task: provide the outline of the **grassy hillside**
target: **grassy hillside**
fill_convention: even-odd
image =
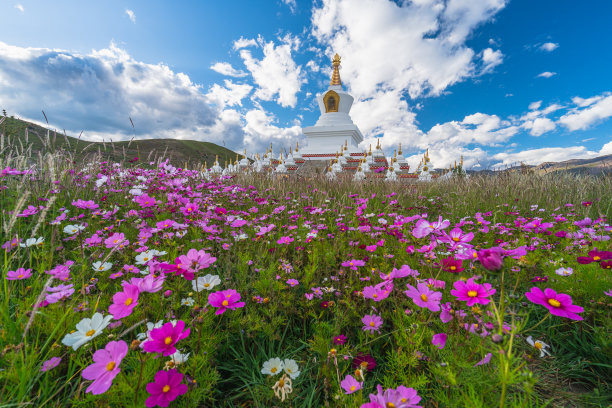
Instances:
[[[43,153],[49,151],[64,151],[71,154],[75,161],[81,162],[98,153],[105,159],[113,161],[131,160],[138,156],[140,161],[149,161],[161,156],[169,159],[175,166],[183,166],[187,163],[193,165],[207,162],[210,167],[215,159],[216,154],[219,158],[219,163],[223,166],[226,160],[236,160],[235,152],[213,143],[190,140],[162,139],[153,139],[113,142],[91,142],[67,135],[63,131],[56,132],[26,121],[8,116],[0,126],[0,132],[6,136],[0,149],[3,154],[12,149],[25,153],[29,151],[31,156],[37,156],[39,152]]]

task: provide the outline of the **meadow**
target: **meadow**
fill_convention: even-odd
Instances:
[[[612,399],[612,254],[611,250],[612,178],[560,174],[543,176],[517,172],[416,184],[341,181],[329,182],[322,178],[279,178],[246,173],[224,178],[212,177],[204,171],[178,168],[161,159],[111,163],[92,158],[78,165],[69,154],[50,153],[28,158],[5,149],[0,156],[0,205],[2,209],[0,303],[0,407],[125,407],[136,406],[207,407],[360,407],[364,408],[455,407],[608,407]]]

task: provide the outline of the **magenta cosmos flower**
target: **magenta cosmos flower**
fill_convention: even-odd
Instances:
[[[403,292],[410,298],[411,298],[416,305],[423,308],[428,308],[431,312],[436,312],[440,310],[440,302],[442,297],[442,293],[430,290],[428,286],[424,283],[418,283],[416,288],[408,284],[405,286],[409,289]]]
[[[365,265],[365,263],[363,260],[359,260],[353,259],[349,261],[342,262],[342,267],[349,267],[350,269],[355,271],[359,269],[357,268]]]
[[[347,394],[351,394],[361,389],[362,388],[362,384],[356,380],[353,376],[349,375],[348,375],[341,381],[340,385],[344,390],[346,395]]]
[[[61,363],[61,358],[59,357],[53,357],[48,360],[42,363],[40,371],[45,372],[54,368],[59,365],[60,361]]]
[[[437,347],[437,348],[442,349],[444,348],[447,340],[447,334],[445,333],[438,333],[440,334],[435,334],[432,338],[432,344]]]
[[[109,313],[112,314],[114,319],[117,320],[129,316],[132,312],[134,308],[138,303],[138,299],[140,291],[137,286],[128,284],[123,286],[124,291],[116,293],[113,297],[113,304],[109,308]]]
[[[364,287],[363,291],[362,291],[364,298],[373,300],[379,302],[387,298],[392,291],[394,286],[392,281],[384,281],[374,286],[368,286]]]
[[[491,300],[487,298],[497,292],[496,289],[492,289],[491,285],[487,283],[479,284],[474,282],[474,278],[469,278],[466,282],[460,281],[456,281],[453,285],[455,289],[451,290],[451,294],[462,301],[466,301],[467,306],[472,306],[477,303],[484,305],[488,304]]]
[[[573,304],[571,296],[566,294],[558,293],[552,289],[547,288],[543,291],[537,287],[533,287],[530,292],[525,293],[525,295],[531,302],[542,305],[548,309],[550,313],[557,316],[564,317],[574,320],[583,320],[583,318],[575,313],[581,313],[585,310],[581,307]]]
[[[379,384],[377,387],[378,394],[369,394],[370,402],[371,403],[362,405],[362,407],[372,408],[377,407],[388,408],[386,407],[405,408],[421,408],[421,406],[417,405],[421,398],[415,389],[402,386],[397,387],[397,389],[388,389],[383,391],[383,387]]]
[[[189,328],[183,330],[185,327],[185,322],[179,319],[174,326],[171,322],[166,323],[160,328],[152,329],[149,335],[150,339],[143,343],[143,350],[146,352],[157,352],[162,353],[163,356],[168,356],[173,354],[177,351],[175,345],[179,341],[187,337],[190,332]]]
[[[219,308],[215,313],[217,315],[224,313],[228,309],[233,310],[237,308],[241,308],[245,306],[245,302],[239,302],[241,296],[236,290],[230,289],[228,290],[220,291],[209,294],[208,301],[211,306]]]
[[[6,279],[9,280],[21,280],[26,279],[32,276],[31,271],[31,269],[18,268],[16,271],[9,271],[8,270]]]
[[[105,349],[101,349],[96,351],[93,356],[94,363],[83,370],[82,377],[88,380],[93,380],[92,384],[87,388],[86,392],[90,392],[95,395],[101,394],[107,391],[110,387],[114,378],[119,374],[120,370],[119,366],[122,360],[128,352],[128,347],[125,341],[111,341],[106,345]]]
[[[498,247],[493,247],[491,248],[485,249],[478,251],[477,255],[478,259],[485,268],[492,271],[500,270],[503,264],[503,250]]]
[[[154,377],[154,382],[148,383],[146,389],[150,396],[145,402],[146,407],[150,408],[155,406],[166,407],[179,396],[184,394],[187,392],[188,388],[186,384],[181,384],[183,378],[183,374],[174,369],[171,369],[167,371],[159,370]]]
[[[362,318],[362,322],[365,326],[361,329],[365,331],[370,331],[371,334],[375,331],[379,332],[381,327],[383,323],[383,319],[379,316],[373,314],[371,315],[366,315]]]

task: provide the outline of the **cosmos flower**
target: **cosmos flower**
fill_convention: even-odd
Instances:
[[[478,251],[477,255],[478,259],[483,266],[487,269],[493,271],[500,270],[503,264],[503,250],[498,247],[494,247],[485,249]]]
[[[149,334],[150,340],[143,343],[143,350],[146,352],[151,352],[160,353],[164,356],[169,356],[173,354],[177,351],[175,344],[179,341],[188,337],[190,332],[189,328],[185,329],[185,322],[179,319],[175,324],[168,322],[161,327],[152,329]]]
[[[534,341],[532,336],[528,336],[526,339],[527,343],[533,347],[540,351],[540,357],[544,357],[545,355],[549,355],[550,357],[550,353],[545,349],[550,347],[549,345],[539,340]]]
[[[566,294],[558,293],[552,289],[547,288],[543,291],[537,287],[533,287],[530,291],[525,293],[525,296],[532,302],[543,306],[547,308],[551,314],[573,320],[583,320],[583,318],[576,313],[581,313],[585,310],[580,306],[573,304],[571,296]]]
[[[82,377],[88,380],[94,380],[86,390],[86,392],[90,392],[95,395],[105,393],[110,387],[114,378],[119,374],[120,370],[119,366],[122,360],[126,355],[128,351],[128,347],[125,341],[112,341],[107,344],[104,349],[98,350],[94,353],[93,358],[94,363],[85,368],[82,373]]]
[[[489,363],[491,359],[492,355],[492,353],[487,353],[484,358],[475,364],[474,363],[474,367],[479,366],[485,365]]]
[[[342,267],[349,267],[350,269],[355,271],[359,269],[357,268],[365,265],[365,263],[363,260],[359,260],[353,259],[349,261],[342,262]]]
[[[491,285],[487,283],[481,284],[483,285],[474,282],[474,278],[470,278],[466,282],[460,281],[456,281],[453,285],[455,289],[451,290],[451,294],[456,297],[461,301],[466,301],[467,306],[472,306],[477,303],[484,305],[488,304],[490,301],[489,297],[496,293],[496,289],[492,289]]]
[[[445,333],[438,333],[440,334],[435,334],[432,338],[432,344],[437,347],[437,348],[442,349],[444,348],[447,340],[447,334]]]
[[[572,268],[570,267],[562,267],[556,270],[555,269],[555,273],[560,276],[571,276],[573,273],[574,272]]]
[[[31,269],[18,268],[16,271],[9,271],[8,270],[6,279],[9,280],[21,280],[26,279],[32,276],[31,271]]]
[[[104,316],[100,313],[96,312],[91,318],[83,318],[76,326],[76,331],[65,335],[62,341],[64,345],[71,347],[76,350],[81,346],[101,334],[104,329],[109,325],[112,319],[111,315]]]
[[[274,376],[281,373],[284,367],[284,363],[281,359],[276,357],[277,358],[272,358],[264,363],[261,372],[263,374]]]
[[[34,246],[39,246],[43,244],[44,240],[43,236],[38,238],[28,238],[24,243],[20,243],[19,246],[23,248]]]
[[[146,389],[150,395],[145,402],[145,406],[149,408],[156,407],[154,406],[166,407],[179,396],[187,393],[188,389],[187,385],[182,383],[184,375],[176,370],[172,369],[167,371],[161,370],[156,373],[153,382],[147,384]]]
[[[351,394],[361,389],[362,387],[362,383],[358,382],[352,375],[348,375],[341,381],[340,385],[344,390],[346,395],[347,394]]]
[[[219,276],[215,275],[208,274],[202,277],[199,277],[192,281],[192,287],[194,291],[199,292],[203,290],[212,290],[213,288],[221,283]]]
[[[407,408],[422,408],[422,406],[417,405],[421,398],[415,389],[402,386],[400,386],[396,389],[388,389],[383,391],[383,387],[379,384],[377,387],[377,394],[369,394],[370,402],[371,403],[362,405],[362,407],[367,406],[368,408],[379,407],[388,408],[386,407]]]
[[[109,306],[109,312],[113,317],[116,320],[129,316],[138,304],[139,290],[137,286],[128,284],[128,285],[123,286],[123,292],[116,293],[113,297],[113,304]]]
[[[380,316],[372,314],[370,315],[366,315],[362,318],[362,322],[364,325],[362,328],[363,331],[368,331],[372,334],[374,331],[379,332],[380,332],[380,328],[383,324],[383,320]]]
[[[423,308],[426,308],[433,312],[436,312],[440,310],[440,302],[442,298],[442,293],[433,291],[424,283],[418,283],[416,288],[408,284],[406,285],[408,290],[404,291],[407,297],[411,298],[416,305]]]
[[[241,308],[245,306],[245,302],[240,302],[241,296],[238,292],[232,289],[220,291],[209,294],[208,301],[211,306],[219,308],[215,313],[217,315],[223,314],[228,309],[234,310],[237,308]]]
[[[292,380],[296,379],[300,374],[299,366],[298,366],[296,361],[292,359],[284,359],[283,362],[283,370],[284,370],[286,374],[290,376]]]
[[[42,363],[40,371],[45,372],[54,368],[59,365],[62,359],[59,357],[53,357],[49,359]]]
[[[105,262],[103,263],[100,261],[96,261],[98,262],[94,262],[92,265],[93,270],[97,272],[103,272],[109,270],[112,266],[113,264],[109,262]]]

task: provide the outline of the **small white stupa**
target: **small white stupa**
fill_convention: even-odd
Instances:
[[[303,133],[307,138],[307,145],[301,152],[304,159],[309,160],[324,160],[335,156],[338,146],[346,145],[348,157],[352,153],[361,153],[357,146],[363,141],[363,136],[360,130],[353,122],[349,114],[354,98],[343,90],[339,72],[340,57],[337,53],[332,62],[333,70],[330,84],[326,92],[317,96],[318,103],[321,115],[314,126],[302,128]]]

